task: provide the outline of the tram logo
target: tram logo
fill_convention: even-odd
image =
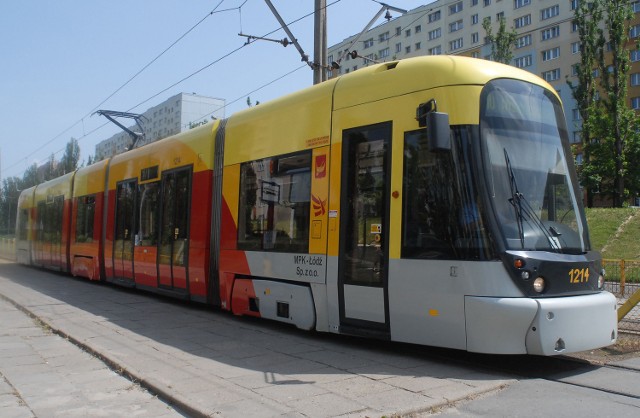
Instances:
[[[326,155],[317,155],[315,161],[315,178],[324,178],[326,175],[326,170],[327,166],[326,161]]]
[[[325,214],[326,212],[326,199],[323,200],[313,195],[312,196],[313,206],[314,212],[314,216],[320,216]]]

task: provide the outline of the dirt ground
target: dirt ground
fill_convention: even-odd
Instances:
[[[600,349],[571,354],[570,357],[573,357],[585,360],[597,364],[604,364],[624,360],[629,358],[640,357],[640,333],[619,333],[617,342],[614,345]]]

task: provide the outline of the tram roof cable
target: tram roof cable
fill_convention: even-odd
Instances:
[[[16,162],[16,163],[2,170],[2,171],[10,169],[14,167],[35,154],[72,129],[79,124],[83,123],[84,119],[93,114],[102,105],[125,87],[172,48],[208,18],[214,14],[239,9],[249,0],[245,0],[239,7],[220,10],[217,10],[225,0],[221,0],[212,10],[167,47],[159,54],[144,66],[119,87],[97,105],[89,112],[77,121],[56,135],[32,152]],[[100,128],[107,125],[106,123],[98,127]],[[83,135],[83,138],[88,135]]]
[[[186,76],[164,89],[132,107],[127,110],[128,112],[145,103],[192,77],[237,52],[249,44],[244,44],[219,58]],[[24,161],[51,143],[83,121],[86,116],[77,121],[37,149],[6,169],[11,169]],[[82,140],[110,123],[106,122],[77,139]],[[314,11],[290,22],[289,25],[296,23],[313,15]],[[276,28],[262,36],[269,36],[282,28]],[[333,6],[343,0],[336,0],[325,7]],[[64,148],[54,153],[54,155],[64,150]],[[284,77],[280,77],[273,81],[279,80]],[[221,11],[235,10],[233,9],[227,9]],[[246,2],[238,7],[242,7]]]

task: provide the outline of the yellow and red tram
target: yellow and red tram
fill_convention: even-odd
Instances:
[[[528,72],[491,62],[460,57],[440,56],[416,58],[375,65],[238,113],[229,118],[138,148],[22,192],[18,207],[18,262],[210,304],[237,314],[267,318],[318,331],[358,335],[480,352],[553,355],[604,346],[616,342],[616,299],[604,290],[600,256],[591,250],[560,101],[554,89]]]

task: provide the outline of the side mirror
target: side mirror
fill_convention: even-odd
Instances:
[[[451,150],[451,144],[449,118],[447,113],[441,113],[437,111],[437,104],[435,99],[432,99],[427,102],[421,103],[416,110],[416,119],[420,127],[426,127],[429,141],[429,147],[431,152],[447,152]]]
[[[446,152],[451,151],[451,142],[449,118],[447,113],[431,112],[426,115],[427,134],[429,143],[430,152]]]

